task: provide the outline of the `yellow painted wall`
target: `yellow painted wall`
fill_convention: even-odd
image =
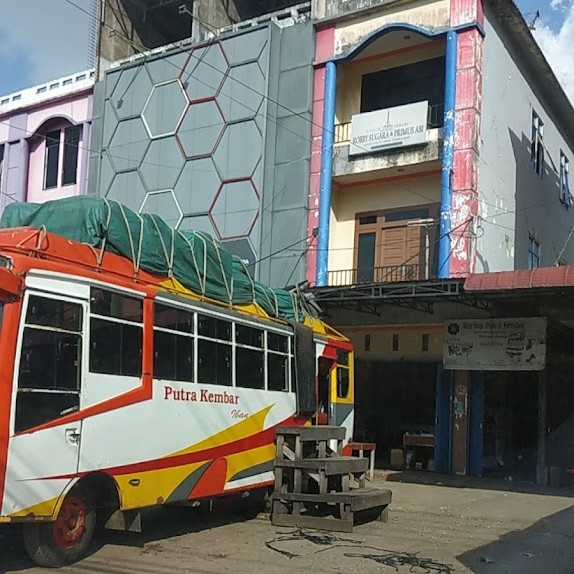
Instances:
[[[348,336],[354,346],[356,358],[363,360],[392,361],[420,361],[441,362],[443,357],[443,328],[437,330],[433,325],[428,330],[422,326],[413,330],[401,328],[395,331],[391,329],[378,330],[374,328],[357,329],[349,330],[341,329],[344,334]],[[422,351],[422,336],[425,333],[429,335],[429,351]],[[393,337],[396,333],[399,338],[399,351],[393,351]],[[365,350],[365,335],[370,335],[370,351]]]
[[[384,180],[369,185],[341,188],[334,186],[333,191],[330,224],[330,232],[329,271],[354,269],[354,259],[355,217],[357,213],[406,207],[437,203],[440,201],[440,174],[430,176],[414,178],[408,178],[385,182]]]
[[[438,57],[445,54],[445,47],[444,42],[434,42],[424,43],[420,49],[380,57],[374,59],[370,58],[361,60],[360,55],[356,62],[352,61],[340,67],[338,73],[336,107],[336,123],[345,123],[351,121],[352,115],[360,112],[361,90],[361,83],[363,75]]]
[[[392,23],[407,23],[431,29],[448,27],[450,18],[450,0],[441,0],[433,2],[426,0],[415,0],[411,2],[394,3],[387,5],[383,5],[379,11],[356,17],[339,23],[335,31],[335,54],[340,54],[346,51],[351,45],[356,45],[366,37],[385,25]]]

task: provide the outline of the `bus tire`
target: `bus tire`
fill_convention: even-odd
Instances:
[[[43,523],[38,522],[25,524],[23,531],[24,547],[30,558],[39,566],[51,568],[58,568],[78,561],[85,557],[91,544],[96,525],[96,513],[90,497],[82,489],[78,488],[73,490],[65,497],[55,522]]]

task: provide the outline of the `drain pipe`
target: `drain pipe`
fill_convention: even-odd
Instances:
[[[325,71],[324,109],[323,114],[321,167],[320,184],[319,211],[319,220],[317,246],[317,260],[316,287],[327,286],[328,273],[329,226],[330,222],[333,161],[335,120],[335,111],[337,70],[335,62],[327,61]]]
[[[450,272],[451,238],[452,177],[454,162],[455,109],[456,101],[456,75],[457,53],[457,32],[452,30],[447,33],[446,40],[445,100],[444,108],[443,145],[439,226],[438,259],[438,270],[437,275],[439,279],[449,278]]]

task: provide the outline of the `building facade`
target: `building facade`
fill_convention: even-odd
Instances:
[[[189,39],[111,64],[103,74],[95,93],[90,192],[122,202],[137,212],[155,212],[176,228],[209,232],[247,263],[255,278],[280,288],[304,280],[309,168],[309,143],[311,134],[313,30],[308,6],[225,28],[206,43]]]
[[[488,272],[573,262],[574,246],[566,242],[572,223],[568,170],[574,147],[574,134],[564,119],[573,109],[518,12],[506,2],[453,2],[405,3],[400,9],[392,3],[358,3],[315,2],[316,33],[313,158],[309,228],[319,228],[318,253],[308,253],[307,278],[319,286],[352,283],[359,280],[392,280],[461,277],[473,272]],[[418,134],[399,133],[421,128]]]
[[[86,192],[91,131],[92,95],[95,71],[88,70],[12,94],[0,97],[0,212],[10,203],[23,201],[40,203],[49,200],[82,194]]]
[[[392,451],[404,451],[403,461],[446,472],[537,478],[546,464],[544,424],[561,425],[569,410],[555,408],[557,403],[574,404],[555,365],[541,370],[516,370],[511,362],[492,369],[445,367],[445,333],[449,324],[504,318],[522,319],[545,316],[552,342],[569,326],[546,317],[544,309],[524,300],[507,304],[466,297],[461,286],[473,275],[574,263],[574,216],[568,176],[574,149],[573,109],[511,0],[430,0],[426,1],[320,0],[298,4],[288,1],[181,2],[101,0],[98,63],[91,144],[89,192],[124,202],[135,211],[157,213],[176,228],[207,231],[247,262],[255,278],[280,288],[307,280],[331,322],[350,337],[356,348],[356,440],[377,441],[383,462],[390,463]],[[509,332],[510,358],[525,337]]]
[[[541,478],[545,466],[542,427],[546,411],[565,397],[547,388],[564,388],[557,382],[547,383],[547,370],[519,372],[513,363],[491,369],[459,366],[444,368],[447,324],[544,313],[540,308],[487,303],[469,305],[462,291],[463,280],[471,275],[574,263],[574,217],[569,182],[569,162],[574,152],[573,109],[514,4],[503,0],[443,0],[428,2],[352,2],[317,0],[312,3],[316,35],[314,67],[313,135],[309,189],[308,233],[317,230],[317,247],[307,253],[307,277],[332,323],[353,339],[357,358],[357,440],[377,441],[385,464],[391,461],[391,450],[404,451],[402,464],[415,463],[440,471],[532,479]],[[556,327],[549,323],[548,337]]]

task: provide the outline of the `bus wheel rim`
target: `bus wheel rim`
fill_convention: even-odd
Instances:
[[[67,497],[64,501],[53,526],[54,541],[60,548],[67,549],[72,548],[80,542],[85,531],[87,512],[85,504],[81,499],[73,497]]]

